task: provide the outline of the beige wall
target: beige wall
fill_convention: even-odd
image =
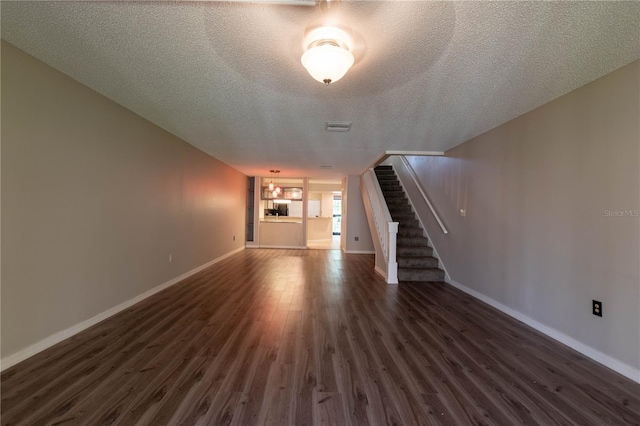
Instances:
[[[324,192],[326,193],[322,193],[321,204],[321,216],[327,218],[333,218],[333,193],[329,192],[330,193]]]
[[[280,219],[276,222],[272,222],[264,221],[260,222],[260,247],[285,248],[303,248],[307,246],[303,242],[304,238],[303,233],[304,225],[300,218],[286,218]]]
[[[55,333],[79,323],[190,270],[243,246],[244,234],[245,176],[113,102],[10,45],[2,42],[2,321],[2,358],[6,357]]]
[[[346,177],[346,191],[343,191],[343,205],[342,222],[343,226],[342,233],[343,250],[356,253],[360,252],[367,253],[373,253],[375,249],[372,238],[367,219],[362,196],[360,189],[360,176],[351,175]],[[357,236],[359,241],[354,241]]]
[[[636,62],[452,149],[443,157],[411,157],[410,162],[451,234],[444,236],[431,217],[427,222],[428,231],[452,279],[632,367],[640,368],[640,282],[639,263],[640,223],[638,218],[640,183],[640,151],[639,63]],[[599,318],[591,314],[592,299],[602,300],[604,317]],[[608,216],[607,211],[633,211],[631,216]],[[466,209],[466,217],[459,214],[460,209]]]
[[[314,218],[308,218],[307,223],[307,240],[321,240],[332,239],[333,235],[332,230],[332,218],[318,217]]]
[[[341,183],[338,182],[334,183],[317,183],[310,181],[309,184],[309,191],[314,192],[340,191],[341,191],[342,187]]]

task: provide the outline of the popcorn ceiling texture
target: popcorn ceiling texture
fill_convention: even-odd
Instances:
[[[319,8],[216,2],[2,2],[2,38],[248,175],[263,175],[276,166],[284,175],[335,178],[361,171],[385,150],[446,150],[640,58],[640,2],[344,2],[339,17],[353,28],[356,63],[342,80],[326,87],[312,79],[300,63],[305,26],[320,16]],[[326,120],[353,121],[351,132],[326,133],[323,126]],[[333,165],[332,170],[320,170],[319,165]]]

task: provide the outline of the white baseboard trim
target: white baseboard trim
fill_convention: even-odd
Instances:
[[[349,250],[343,250],[344,253],[349,254],[375,254],[375,251],[367,251]]]
[[[384,278],[385,282],[387,281],[387,275],[381,268],[376,265],[374,268],[374,271],[383,278]]]
[[[0,360],[0,372],[56,344],[100,322],[124,310],[149,297],[193,275],[245,249],[246,247],[242,246],[183,274],[113,307],[97,315],[61,331],[47,337],[19,351]]]
[[[458,289],[478,299],[550,337],[566,345],[597,362],[640,384],[640,370],[631,366],[578,341],[571,337],[555,329],[545,325],[524,314],[509,307],[452,279],[447,276],[446,282]]]

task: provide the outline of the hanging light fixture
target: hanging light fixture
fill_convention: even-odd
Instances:
[[[272,170],[274,169],[270,170],[271,177],[270,182],[268,185],[269,192],[274,190],[273,178],[273,176],[275,173],[279,173],[279,170]]]
[[[325,25],[313,29],[308,32],[304,40],[304,45],[305,51],[301,57],[301,61],[303,65],[314,79],[328,86],[330,83],[338,81],[344,76],[354,63],[354,57],[351,51],[352,43],[351,39],[345,30],[331,25]]]
[[[278,196],[281,192],[281,189],[277,182],[277,177],[280,172],[280,170],[273,169],[269,171],[272,176],[269,183],[268,188],[274,198]],[[275,181],[276,179],[276,183],[274,185],[273,180],[274,180],[273,176],[276,176]]]

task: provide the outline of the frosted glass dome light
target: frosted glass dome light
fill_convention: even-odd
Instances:
[[[304,44],[306,49],[302,56],[301,61],[303,65],[314,79],[326,85],[337,81],[342,78],[354,63],[354,57],[350,50],[351,40],[345,31],[339,28],[326,26],[317,28],[309,32],[305,38]]]

